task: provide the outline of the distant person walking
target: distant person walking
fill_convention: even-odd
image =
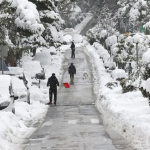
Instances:
[[[69,65],[68,71],[70,75],[70,82],[73,83],[74,81],[74,74],[76,74],[76,69],[74,65],[73,64],[72,62],[70,66]]]
[[[71,58],[75,58],[75,45],[73,41],[72,42],[70,49],[71,47]]]
[[[54,94],[54,103],[56,106],[57,96],[57,86],[59,86],[59,84],[58,80],[55,75],[55,73],[52,73],[52,76],[48,79],[47,86],[47,87],[50,86],[49,91],[49,98],[50,102],[47,104],[50,105],[52,104],[52,98]]]

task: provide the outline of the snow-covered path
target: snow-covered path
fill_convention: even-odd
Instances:
[[[69,82],[69,77],[67,69],[71,61],[75,64],[77,71],[75,78],[75,84],[71,85],[70,89],[65,89],[62,85],[58,94],[58,99],[57,106],[50,106],[44,122],[42,126],[34,133],[29,141],[29,143],[25,150],[41,150],[45,149],[54,150],[58,149],[65,150],[69,149],[70,150],[98,150],[102,149],[109,150],[131,150],[123,139],[115,133],[109,130],[109,134],[106,132],[101,119],[101,114],[97,112],[94,104],[95,100],[95,96],[93,95],[92,86],[92,79],[91,72],[90,68],[91,68],[83,51],[85,47],[81,47],[76,49],[76,58],[71,60],[70,57],[70,52],[66,50],[66,58],[64,64],[64,71],[63,82]]]
[[[93,17],[93,15],[91,14],[85,18],[80,24],[76,25],[75,30],[78,32],[76,33],[80,33],[90,21]]]

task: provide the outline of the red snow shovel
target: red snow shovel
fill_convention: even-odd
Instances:
[[[63,83],[64,87],[66,88],[70,88],[70,85],[67,83]]]

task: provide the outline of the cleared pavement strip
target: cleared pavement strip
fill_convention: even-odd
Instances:
[[[73,61],[75,65],[77,70],[77,74],[75,76],[75,81],[74,85],[71,85],[70,89],[66,89],[62,86],[59,91],[58,96],[57,106],[50,106],[46,116],[45,121],[41,127],[32,135],[27,146],[24,150],[84,150],[132,150],[122,138],[118,135],[112,131],[107,131],[110,133],[108,134],[105,129],[102,122],[101,115],[96,109],[94,104],[95,100],[94,94],[92,92],[92,79],[90,70],[87,58],[84,53],[82,49],[78,48],[76,51],[76,57]],[[67,69],[68,66],[64,65],[64,76],[63,81],[70,81]],[[70,52],[66,51],[66,56],[65,65],[68,61],[72,63],[72,60],[69,60]],[[87,69],[89,73],[87,79],[83,78],[83,72],[87,71]],[[109,139],[111,135],[112,139]]]

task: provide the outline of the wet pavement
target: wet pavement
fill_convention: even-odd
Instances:
[[[62,83],[70,81],[67,68],[72,61],[75,65],[77,70],[77,74],[75,75],[74,84],[67,89],[62,86],[59,91],[58,94],[57,106],[54,105],[50,106],[47,114],[43,123],[39,128],[31,137],[29,140],[29,142],[24,150],[132,150],[124,140],[120,136],[113,132],[103,126],[101,115],[96,109],[94,105],[96,98],[93,94],[92,87],[92,77],[89,64],[85,55],[82,48],[77,48],[76,53],[76,58],[71,60],[70,55],[70,51],[67,51],[65,56],[66,58],[64,64],[64,74]]]

